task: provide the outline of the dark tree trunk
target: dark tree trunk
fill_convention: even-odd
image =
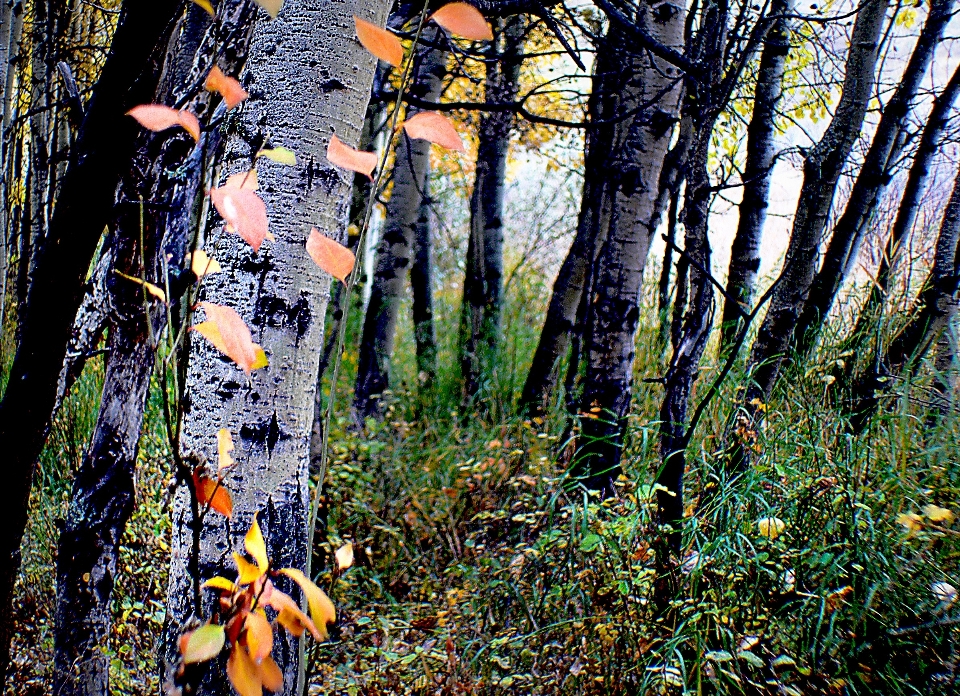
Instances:
[[[503,247],[503,214],[506,168],[514,116],[511,112],[492,112],[481,113],[478,134],[478,150],[473,191],[470,202],[471,216],[463,294],[461,325],[461,367],[465,404],[481,395],[482,382],[489,379],[494,365],[502,305]],[[489,45],[485,82],[485,100],[489,103],[511,103],[516,98],[526,22],[520,15],[506,20],[498,20],[495,38]]]
[[[661,353],[666,349],[670,334],[670,324],[671,274],[673,263],[673,257],[679,219],[680,192],[676,191],[670,198],[667,223],[666,242],[664,250],[663,263],[658,284],[658,307],[659,319],[658,348]]]
[[[879,0],[861,6],[853,30],[846,65],[842,95],[835,114],[823,137],[807,154],[804,161],[804,177],[784,266],[764,321],[753,344],[750,360],[752,383],[746,391],[745,404],[765,402],[770,394],[790,346],[798,319],[810,292],[825,227],[836,191],[839,176],[858,136],[873,89],[880,35],[889,4],[888,0]]]
[[[955,312],[958,290],[960,286],[960,257],[957,252],[960,238],[960,168],[954,180],[952,195],[943,216],[937,241],[933,266],[916,301],[912,319],[894,338],[872,366],[854,382],[851,392],[851,427],[855,433],[862,432],[897,379],[916,368],[931,346],[935,345]]]
[[[721,353],[725,353],[734,343],[742,325],[743,311],[749,311],[752,303],[760,264],[760,248],[767,211],[771,178],[776,158],[775,121],[781,96],[786,59],[790,49],[790,22],[784,17],[779,17],[767,36],[759,61],[753,110],[747,132],[747,153],[743,177],[743,196],[739,208],[738,228],[732,245],[726,288],[727,292],[721,322]],[[784,15],[792,9],[793,0],[776,0],[771,7],[771,15]]]
[[[155,2],[125,2],[109,54],[90,101],[63,179],[43,251],[39,257],[21,320],[21,338],[0,408],[0,445],[3,449],[8,477],[0,495],[0,505],[10,516],[0,538],[0,674],[6,679],[12,623],[11,606],[13,588],[20,564],[20,544],[26,522],[33,468],[47,435],[59,376],[71,330],[83,293],[85,276],[104,227],[109,222],[120,177],[132,157],[140,126],[125,114],[132,106],[152,101],[169,35],[182,8],[180,0],[159,0]]]
[[[797,324],[795,335],[798,356],[807,354],[814,344],[842,285],[854,267],[871,218],[890,177],[892,167],[902,147],[903,127],[922,80],[942,39],[946,26],[952,18],[955,0],[934,0],[914,49],[895,92],[884,108],[882,116],[843,213],[835,225],[821,268],[815,278]]]
[[[573,473],[588,487],[607,489],[619,471],[623,437],[631,399],[636,330],[639,319],[639,297],[646,260],[655,229],[652,224],[663,163],[677,116],[678,70],[621,41],[614,31],[609,33],[601,52],[609,52],[610,90],[602,93],[605,98],[616,94],[611,117],[632,113],[632,117],[615,125],[604,150],[608,181],[601,208],[609,210],[594,286],[590,289],[590,310],[589,333],[584,341],[586,366],[580,406],[589,416],[584,419]],[[638,22],[666,46],[681,47],[684,15],[683,8],[666,1],[646,6]]]
[[[417,380],[420,403],[424,405],[432,392],[436,373],[437,344],[433,319],[432,269],[431,210],[431,201],[429,193],[429,167],[424,182],[422,196],[414,234],[414,252],[411,270],[412,308],[414,335],[416,344]]]
[[[389,388],[391,360],[401,298],[410,266],[411,249],[425,181],[431,143],[424,140],[411,140],[403,131],[397,148],[393,176],[393,192],[388,203],[382,239],[378,245],[371,293],[363,326],[354,396],[355,417],[361,424],[366,417],[381,417],[381,395]],[[446,52],[438,49],[423,48],[418,57],[419,64],[411,91],[414,97],[433,102],[439,99],[446,66]],[[436,33],[427,41],[434,42],[440,33]]]
[[[111,313],[106,372],[98,419],[91,446],[74,480],[70,507],[58,548],[54,692],[66,695],[107,694],[109,662],[105,649],[109,642],[112,592],[119,544],[133,508],[135,467],[146,399],[156,348],[156,338],[167,324],[165,307],[153,304],[148,315],[144,310],[144,289],[113,274],[108,279]],[[165,288],[164,268],[180,269],[195,229],[202,175],[206,166],[204,155],[217,149],[219,130],[213,131],[197,148],[187,134],[171,131],[156,135],[144,133],[137,153],[121,183],[111,252],[114,270],[136,277],[146,274],[147,279]],[[244,61],[255,14],[254,4],[236,1],[221,4],[218,25],[197,52],[204,24],[188,23],[180,39],[180,47],[168,62],[166,79],[156,95],[159,103],[174,101],[176,93],[196,82],[208,69],[215,41],[225,58],[218,62],[226,74],[236,74]],[[210,114],[210,93],[202,90],[188,105],[192,112]],[[168,278],[172,291],[183,279],[176,273]],[[164,206],[140,206],[133,202],[141,199]],[[198,56],[192,74],[189,61]],[[190,52],[186,60],[178,52]]]

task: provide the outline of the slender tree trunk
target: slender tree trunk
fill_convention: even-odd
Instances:
[[[431,200],[429,193],[429,170],[423,183],[423,191],[414,234],[414,252],[411,270],[412,307],[414,334],[416,344],[417,380],[421,405],[425,405],[433,389],[437,366],[437,349],[433,315],[432,281],[433,277],[432,250]]]
[[[401,298],[411,263],[411,248],[423,193],[430,150],[429,141],[409,139],[404,130],[400,136],[393,173],[393,191],[387,207],[383,236],[377,248],[372,290],[365,317],[359,354],[354,403],[357,420],[362,423],[366,417],[381,417],[381,394],[389,388],[391,359]],[[411,88],[412,95],[433,103],[439,99],[446,63],[446,51],[424,48],[419,52],[416,78]],[[429,32],[426,37],[427,43],[433,43],[440,34]]]
[[[152,100],[167,39],[182,6],[178,0],[160,0],[151,3],[125,2],[112,45],[72,150],[68,169],[60,185],[56,207],[21,320],[20,342],[0,408],[0,445],[5,453],[8,477],[0,495],[0,505],[10,516],[0,537],[0,673],[5,679],[9,657],[12,589],[20,566],[20,542],[25,528],[33,468],[47,435],[60,370],[83,291],[86,272],[112,208],[120,175],[129,162],[140,127],[124,113],[134,105]]]
[[[667,222],[666,241],[664,250],[663,263],[658,284],[658,310],[659,318],[658,349],[661,353],[666,349],[670,334],[670,323],[671,276],[674,250],[672,245],[676,244],[676,240],[679,217],[680,194],[679,190],[670,197]]]
[[[648,252],[655,229],[651,227],[663,163],[677,116],[678,82],[676,69],[641,50],[628,49],[629,42],[610,41],[603,49],[610,52],[615,71],[622,83],[616,91],[619,110],[637,113],[629,120],[615,127],[617,134],[607,154],[612,177],[608,191],[611,213],[594,285],[590,293],[590,331],[585,340],[586,367],[580,409],[592,415],[583,420],[575,471],[590,488],[608,488],[619,471],[622,442],[631,400],[636,329],[639,321],[639,296]],[[681,47],[685,8],[666,2],[657,2],[644,7],[639,22],[665,46]]]
[[[777,107],[781,97],[786,59],[790,49],[790,22],[784,17],[779,17],[767,37],[760,57],[755,89],[753,110],[747,132],[747,153],[743,177],[743,196],[739,208],[738,228],[732,245],[726,289],[729,300],[725,300],[721,323],[721,353],[725,353],[735,341],[742,324],[742,310],[750,311],[760,264],[760,248],[767,212],[771,179],[776,158],[775,123]],[[792,0],[776,0],[769,9],[772,15],[784,15],[790,11],[793,4]]]
[[[514,116],[511,112],[487,112],[481,114],[478,132],[478,149],[474,187],[470,202],[471,215],[461,318],[461,366],[465,404],[481,396],[482,384],[492,376],[498,339],[502,303],[503,249],[503,223],[506,168]],[[490,43],[486,64],[485,99],[488,103],[510,103],[516,99],[526,22],[521,15],[499,21],[494,41]]]
[[[886,106],[843,213],[835,225],[821,268],[815,278],[795,331],[798,356],[807,354],[815,342],[842,285],[854,267],[871,218],[890,177],[890,171],[900,152],[904,123],[946,27],[953,15],[954,0],[934,0],[898,87]]]
[[[210,277],[203,287],[203,299],[233,307],[249,325],[256,341],[264,348],[271,364],[246,377],[204,340],[192,340],[186,388],[190,407],[185,414],[181,442],[184,456],[204,462],[216,461],[216,432],[227,427],[233,434],[237,466],[224,482],[234,496],[232,518],[206,518],[201,529],[193,529],[189,497],[181,485],[173,502],[173,532],[164,657],[172,670],[178,658],[177,639],[191,623],[208,615],[214,598],[207,596],[199,607],[194,602],[199,583],[214,574],[229,575],[235,572],[227,551],[243,549],[243,536],[257,515],[272,566],[304,568],[308,555],[309,475],[310,438],[329,279],[306,254],[304,244],[311,227],[344,242],[352,176],[334,169],[323,157],[331,133],[354,145],[362,128],[374,72],[374,60],[352,37],[354,7],[323,0],[288,0],[275,20],[259,22],[252,39],[246,80],[261,96],[246,103],[238,115],[237,133],[255,137],[267,135],[297,153],[297,168],[260,165],[260,186],[276,241],[265,243],[258,253],[219,226],[208,243],[225,270]],[[284,676],[284,693],[295,693],[298,670],[297,640],[279,631],[272,653]],[[224,160],[228,171],[248,168],[252,149],[242,135],[229,137]],[[209,665],[198,694],[232,694],[220,660]],[[382,26],[389,7],[383,0],[365,6],[362,16]],[[300,77],[319,73],[324,79],[323,88]],[[195,541],[201,553],[191,563]],[[292,586],[280,581],[280,589],[292,591]],[[196,567],[200,577],[191,577],[191,567]]]
[[[958,347],[958,336],[957,317],[960,303],[955,296],[949,307],[945,328],[936,344],[935,372],[932,387],[932,406],[928,419],[928,424],[933,426],[955,408],[958,377],[957,363]]]
[[[858,136],[873,89],[880,35],[889,4],[888,0],[880,0],[861,5],[853,30],[846,65],[842,95],[835,114],[823,137],[807,154],[804,161],[804,177],[784,266],[764,321],[753,344],[750,361],[753,382],[746,391],[745,404],[765,402],[771,393],[782,363],[789,349],[798,319],[810,292],[825,227],[836,191],[839,176]]]
[[[155,339],[166,327],[166,309],[154,303],[146,314],[142,287],[111,273],[108,281],[111,315],[104,387],[92,444],[74,479],[70,506],[58,548],[54,692],[65,696],[108,693],[108,647],[111,621],[111,601],[119,545],[134,504],[134,479],[139,439],[156,348]],[[205,153],[216,150],[220,131],[215,129],[197,148],[187,134],[176,131],[141,135],[141,144],[121,185],[110,257],[113,270],[165,286],[164,268],[181,269],[195,224]],[[201,50],[194,71],[189,70],[208,22],[186,22],[178,51],[168,60],[167,75],[157,94],[157,103],[174,101],[173,94],[196,83],[206,70],[215,43],[223,48],[220,66],[228,75],[236,72],[245,57],[256,8],[250,3],[234,1],[219,6],[218,26],[207,37],[207,50]],[[193,113],[210,113],[210,92],[202,91],[187,105]],[[154,205],[139,206],[131,202],[142,199]],[[170,277],[171,288],[179,277]],[[186,60],[179,52],[190,52]]]

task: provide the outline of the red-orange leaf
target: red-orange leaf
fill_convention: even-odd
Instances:
[[[237,312],[232,308],[208,302],[200,302],[209,320],[198,324],[192,328],[205,337],[219,350],[230,358],[248,374],[263,363],[263,349],[252,341],[250,331]]]
[[[481,13],[471,5],[461,2],[456,2],[445,5],[430,18],[439,25],[454,34],[470,40],[493,40],[493,34],[490,26]]]
[[[377,153],[359,151],[345,144],[334,133],[329,142],[326,155],[328,160],[336,166],[363,174],[372,180],[372,173],[377,165]]]
[[[262,243],[268,236],[268,221],[265,204],[255,192],[244,187],[224,186],[217,188],[211,189],[209,195],[214,205],[227,224],[227,230],[236,233],[257,252]]]
[[[391,32],[376,25],[354,16],[356,33],[362,45],[374,56],[398,68],[403,60],[403,47],[398,37]]]
[[[352,271],[355,263],[355,256],[350,250],[335,241],[324,236],[314,227],[310,233],[306,245],[308,253],[317,265],[323,270],[344,282]]]
[[[230,110],[248,98],[249,94],[245,91],[236,79],[226,76],[218,66],[214,65],[210,71],[205,81],[205,88],[209,91],[217,92],[222,96],[227,109]]]
[[[278,693],[282,691],[283,687],[283,674],[271,656],[266,656],[261,663],[261,673],[262,685],[271,692]]]
[[[175,126],[182,126],[197,142],[200,137],[200,125],[196,116],[187,111],[180,111],[160,104],[148,104],[135,107],[126,113],[137,120],[143,127],[155,132],[159,132]]]
[[[333,603],[325,593],[302,572],[293,568],[284,568],[279,571],[295,581],[301,588],[307,600],[313,622],[324,640],[327,636],[327,624],[336,622],[336,613]]]
[[[240,696],[262,696],[262,682],[260,669],[247,652],[245,648],[240,645],[235,645],[227,662],[227,674],[230,681]]]
[[[271,625],[263,615],[257,612],[247,614],[245,622],[247,643],[249,647],[251,657],[258,663],[271,654],[273,644],[273,631]]]
[[[461,152],[465,151],[464,143],[451,122],[445,117],[439,113],[430,111],[425,111],[416,114],[404,123],[404,129],[411,138],[422,139],[449,149]]]
[[[193,477],[199,503],[208,506],[215,511],[227,517],[232,516],[233,504],[229,491],[217,481],[206,476],[198,469],[194,472]]]

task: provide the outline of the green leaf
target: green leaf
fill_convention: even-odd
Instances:
[[[737,657],[752,666],[759,669],[765,667],[764,661],[758,655],[746,650],[742,650],[737,653]]]
[[[293,151],[284,147],[276,147],[276,148],[260,150],[257,157],[265,157],[280,164],[288,166],[296,166],[296,157]]]
[[[210,660],[219,654],[225,643],[225,633],[222,626],[214,624],[207,624],[190,633],[184,651],[184,662],[190,664]]]
[[[707,652],[705,656],[707,660],[719,663],[728,662],[733,660],[733,655],[727,651],[719,650],[721,651],[713,651]]]
[[[771,666],[775,669],[784,669],[790,667],[795,667],[797,663],[793,658],[788,655],[780,655],[772,661]]]

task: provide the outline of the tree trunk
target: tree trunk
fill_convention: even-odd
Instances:
[[[889,4],[889,0],[880,0],[863,5],[858,12],[847,57],[842,95],[835,114],[823,137],[807,154],[804,161],[804,177],[784,266],[765,318],[753,345],[750,360],[753,383],[746,391],[745,401],[748,405],[756,399],[764,403],[770,395],[791,342],[798,318],[808,297],[813,280],[824,230],[835,194],[840,174],[858,136],[873,89],[880,35]]]
[[[258,140],[269,131],[271,140],[295,151],[299,163],[295,169],[263,163],[258,176],[275,241],[265,243],[258,253],[218,225],[206,247],[214,250],[224,270],[203,283],[203,299],[232,307],[244,318],[271,363],[247,377],[202,338],[191,341],[181,446],[186,460],[216,461],[216,431],[227,427],[233,434],[237,465],[224,482],[233,495],[232,518],[206,517],[202,529],[194,527],[188,492],[180,485],[173,503],[173,532],[164,655],[170,672],[178,660],[177,639],[192,623],[209,615],[213,598],[208,592],[198,607],[195,600],[200,582],[216,574],[235,574],[228,551],[242,549],[244,535],[257,515],[272,566],[304,568],[309,550],[308,538],[310,437],[329,277],[319,270],[303,247],[311,226],[343,242],[353,175],[334,169],[323,157],[333,131],[344,141],[355,145],[362,127],[374,72],[374,59],[352,38],[354,7],[320,0],[288,0],[275,20],[258,22],[249,52],[247,84],[261,96],[246,103],[238,115],[238,128],[228,141],[224,162],[228,171],[248,168],[252,152],[244,135]],[[297,640],[281,630],[274,643],[273,656],[284,675],[284,693],[294,693],[299,665]],[[232,694],[219,660],[209,665],[197,694]],[[389,7],[383,0],[367,5],[363,17],[382,26]],[[301,76],[320,74],[321,87]],[[293,592],[292,585],[279,581],[280,589]],[[195,543],[200,557],[192,558]]]
[[[590,293],[589,332],[585,340],[586,365],[580,409],[591,414],[584,420],[574,472],[591,488],[607,488],[619,472],[622,441],[631,400],[636,328],[639,320],[639,297],[647,256],[655,229],[651,225],[663,163],[677,116],[678,72],[674,67],[609,34],[602,50],[611,53],[612,78],[621,82],[614,91],[620,113],[635,113],[630,119],[614,126],[615,133],[605,154],[610,178],[608,190],[610,216],[595,281]],[[638,24],[647,28],[661,44],[672,47],[683,46],[684,8],[667,2],[657,2],[645,7]]]
[[[777,107],[781,97],[786,59],[790,49],[790,22],[786,17],[779,17],[767,36],[759,61],[752,116],[747,131],[747,152],[743,177],[743,196],[739,208],[738,228],[732,245],[726,288],[727,292],[721,322],[721,353],[725,353],[734,343],[742,325],[743,310],[749,311],[752,303],[760,264],[760,248],[768,205],[770,184],[777,153],[775,139]],[[770,13],[775,16],[784,15],[790,11],[793,4],[792,0],[777,0],[771,6]]]
[[[91,446],[74,479],[70,506],[58,548],[54,692],[62,695],[108,693],[108,647],[111,621],[111,600],[119,545],[134,505],[134,479],[139,439],[156,348],[156,340],[166,325],[166,308],[154,303],[148,316],[144,309],[144,289],[113,274],[108,277],[111,310],[106,372],[97,423]],[[187,134],[176,131],[142,135],[140,147],[121,185],[110,257],[113,270],[165,286],[164,268],[181,269],[195,226],[205,153],[216,151],[220,138],[217,128],[197,148]],[[245,58],[256,9],[251,3],[233,1],[220,4],[217,28],[207,34],[205,48],[197,53],[204,23],[189,23],[180,38],[180,49],[168,61],[167,80],[184,89],[197,82],[208,69],[215,42],[223,49],[219,64],[226,74],[235,74]],[[202,90],[187,106],[193,113],[210,114],[211,93]],[[163,84],[156,95],[158,104],[174,100]],[[195,54],[199,57],[192,75],[189,68]],[[154,204],[142,207],[132,202],[142,199]],[[186,61],[178,52],[190,52]]]
[[[510,111],[498,112],[481,113],[478,134],[478,148],[474,186],[470,202],[471,218],[461,312],[461,366],[464,402],[468,404],[482,395],[482,383],[492,376],[498,339],[502,303],[503,249],[503,222],[506,168],[514,116]],[[527,23],[521,15],[498,21],[495,38],[488,48],[485,83],[485,101],[489,103],[512,103],[516,98]]]
[[[437,366],[437,349],[433,315],[432,278],[433,280],[431,226],[431,201],[429,191],[429,170],[424,181],[421,201],[414,233],[414,252],[411,270],[412,308],[413,323],[416,346],[417,380],[420,405],[426,405],[433,389]]]
[[[936,245],[934,264],[915,303],[913,318],[893,339],[874,365],[857,379],[851,390],[851,427],[856,434],[862,432],[878,409],[883,398],[897,379],[917,366],[931,346],[935,345],[954,313],[960,281],[960,256],[957,251],[960,238],[960,169],[957,170],[951,197],[943,215]]]
[[[10,516],[0,538],[0,675],[5,679],[9,656],[12,593],[20,562],[20,542],[25,528],[33,468],[47,434],[60,371],[83,290],[86,273],[105,225],[109,220],[120,175],[129,162],[141,127],[124,113],[134,105],[151,101],[159,78],[161,60],[175,19],[183,5],[177,0],[124,3],[112,45],[71,152],[68,168],[60,186],[56,207],[23,312],[20,341],[0,408],[0,445],[5,453],[8,479],[0,494],[0,505]]]
[[[387,207],[383,236],[377,248],[372,290],[365,317],[359,354],[354,403],[357,420],[362,423],[366,417],[381,417],[381,395],[389,388],[391,359],[401,298],[410,266],[411,248],[425,182],[431,144],[425,140],[413,140],[402,131],[397,149],[393,175],[393,191]],[[410,90],[413,96],[432,102],[439,100],[447,53],[438,49],[422,48],[418,55],[419,64]],[[424,33],[427,43],[434,43],[440,34],[432,31]]]
[[[820,270],[816,276],[797,324],[795,335],[798,355],[806,355],[814,344],[842,285],[854,267],[871,218],[890,177],[892,167],[902,147],[903,127],[922,80],[942,39],[946,26],[952,18],[955,0],[934,0],[914,49],[895,92],[884,108],[882,116],[843,213],[835,226]]]

